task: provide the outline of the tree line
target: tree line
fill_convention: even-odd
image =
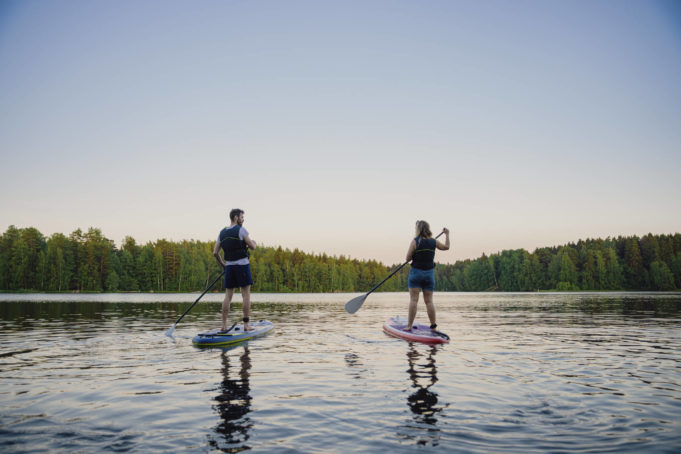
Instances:
[[[633,236],[601,239],[587,239],[561,246],[539,248],[530,253],[523,249],[503,251],[489,256],[483,255],[478,259],[461,261],[451,265],[436,267],[436,289],[455,291],[537,291],[541,290],[584,291],[628,290],[633,291],[668,291],[681,289],[681,233],[670,235],[657,235],[649,234],[642,237]]]
[[[0,291],[88,292],[200,292],[221,272],[212,254],[214,242],[158,240],[141,245],[128,235],[119,248],[98,229],[76,230],[67,236],[58,232],[47,238],[35,228],[18,228],[11,226],[0,237]],[[652,235],[586,240],[561,246],[540,248],[531,253],[522,249],[510,250],[452,264],[438,264],[435,269],[437,291],[638,290],[681,290],[681,233],[670,235]],[[307,253],[278,247],[258,247],[250,256],[255,292],[364,292],[386,276],[399,265],[388,266],[376,261]],[[408,270],[407,265],[381,287],[381,291],[406,291]],[[220,282],[214,289],[223,290]]]

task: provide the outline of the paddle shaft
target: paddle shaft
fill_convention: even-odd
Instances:
[[[409,259],[397,268],[379,283],[366,293],[366,297],[367,296],[375,290],[386,281],[395,274],[406,265],[411,261]],[[435,237],[435,239],[439,238],[444,232],[441,232],[440,234]]]
[[[225,273],[225,269],[217,277],[204,291],[189,308],[187,308],[183,314],[179,317],[175,323],[176,326],[181,320],[198,302],[213,286]]]
[[[401,265],[397,268],[379,283],[375,285],[372,289],[367,292],[366,295],[367,296],[370,294],[379,287],[386,281],[395,274],[407,264],[410,262],[408,261],[407,261]]]

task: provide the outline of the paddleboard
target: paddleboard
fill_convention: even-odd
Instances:
[[[429,344],[436,344],[449,343],[449,336],[437,330],[431,330],[428,324],[413,323],[411,331],[405,331],[408,321],[406,318],[397,316],[389,319],[383,324],[383,329],[386,334],[412,342],[419,342]]]
[[[254,329],[247,331],[243,331],[243,324],[237,325],[227,332],[222,332],[218,329],[213,330],[197,334],[192,340],[193,345],[199,347],[209,347],[226,346],[238,343],[264,335],[275,326],[272,322],[265,320],[258,321],[249,323],[249,327]]]

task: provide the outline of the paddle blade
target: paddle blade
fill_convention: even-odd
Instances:
[[[174,331],[176,327],[176,324],[173,324],[165,333],[165,335],[172,338],[173,336]]]
[[[369,294],[365,294],[354,298],[346,303],[345,308],[346,311],[351,314],[354,314],[363,304],[368,295]]]

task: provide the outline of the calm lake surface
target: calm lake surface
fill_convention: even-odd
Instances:
[[[253,318],[273,320],[276,328],[266,336],[228,350],[193,348],[190,338],[198,332],[219,326],[220,294],[209,294],[178,324],[173,340],[163,334],[199,294],[51,295],[0,295],[0,452],[243,452],[401,452],[424,451],[489,453],[570,452],[679,452],[681,448],[681,294],[609,293],[483,294],[440,293],[435,296],[440,328],[452,337],[451,344],[440,346],[413,344],[384,335],[380,326],[387,317],[406,314],[407,293],[373,293],[356,315],[346,314],[343,304],[358,294],[254,295]],[[240,296],[236,296],[231,319],[241,318]],[[422,302],[417,319],[427,321]]]

